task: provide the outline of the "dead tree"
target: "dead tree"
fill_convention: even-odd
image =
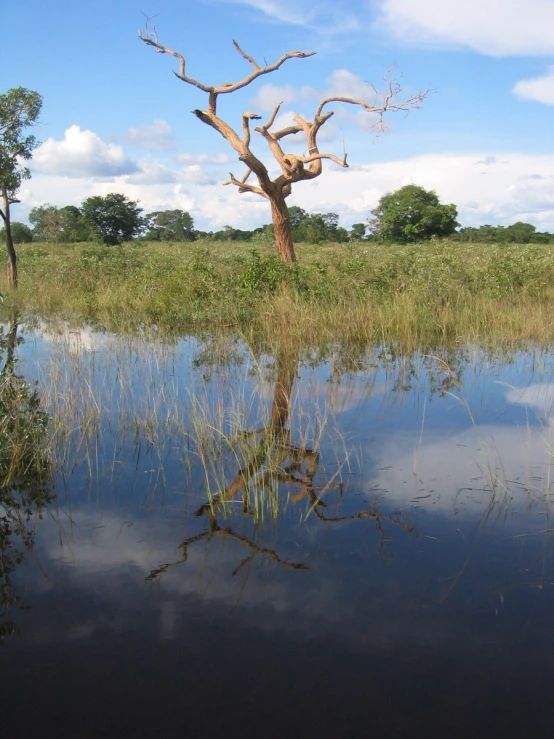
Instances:
[[[342,167],[348,167],[346,152],[341,158],[331,153],[320,152],[317,142],[318,134],[321,128],[334,114],[332,110],[326,110],[331,103],[344,103],[360,107],[376,117],[375,128],[378,132],[383,130],[383,115],[387,112],[409,111],[420,107],[428,91],[420,92],[404,99],[400,98],[402,89],[397,78],[393,78],[388,72],[385,76],[385,89],[381,92],[374,88],[375,95],[372,102],[345,96],[326,96],[318,103],[312,122],[299,115],[294,116],[294,124],[278,130],[272,129],[282,104],[277,104],[266,122],[255,127],[255,131],[263,137],[281,170],[281,174],[275,179],[271,180],[267,167],[250,149],[251,134],[250,125],[251,120],[261,120],[261,116],[253,112],[245,111],[242,116],[242,124],[240,134],[217,114],[218,96],[235,92],[249,85],[260,77],[278,70],[287,60],[295,58],[303,59],[315,55],[315,51],[293,51],[285,54],[272,64],[260,66],[253,57],[244,52],[237,42],[233,41],[234,48],[253,68],[249,75],[234,83],[226,83],[216,86],[205,84],[187,75],[184,55],[159,43],[156,29],[149,30],[148,18],[144,32],[139,30],[140,39],[160,53],[172,55],[179,61],[179,71],[174,73],[178,79],[209,94],[207,110],[192,110],[199,120],[215,129],[229,142],[246,168],[241,177],[237,179],[231,172],[229,180],[223,184],[237,186],[239,193],[255,193],[270,201],[277,251],[282,261],[293,263],[296,259],[286,199],[294,183],[315,178],[321,174],[323,160],[327,159]],[[306,144],[303,155],[287,153],[283,147],[284,139],[300,133],[304,135]],[[247,182],[253,174],[257,179],[257,185]]]

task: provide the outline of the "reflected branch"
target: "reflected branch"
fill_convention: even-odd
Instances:
[[[172,567],[187,561],[189,547],[199,542],[217,536],[240,542],[250,550],[248,556],[240,562],[233,571],[234,576],[258,555],[269,558],[281,567],[297,570],[310,569],[306,564],[289,562],[278,555],[275,550],[261,546],[246,536],[233,531],[230,527],[222,527],[217,520],[221,510],[224,514],[224,504],[240,497],[243,515],[251,515],[251,489],[257,491],[259,497],[265,492],[276,502],[278,498],[277,490],[280,483],[299,489],[289,497],[293,504],[307,498],[309,505],[309,513],[313,512],[317,520],[327,523],[336,523],[361,519],[369,519],[375,522],[380,537],[379,548],[384,544],[386,534],[383,522],[387,522],[409,533],[413,533],[413,528],[392,515],[378,513],[375,507],[344,515],[329,515],[324,512],[329,506],[322,498],[332,490],[338,491],[339,498],[343,498],[343,487],[341,482],[332,478],[322,485],[316,485],[315,479],[319,469],[320,455],[315,449],[292,443],[289,422],[291,411],[291,399],[299,361],[299,351],[285,348],[281,350],[277,363],[278,369],[269,423],[264,428],[243,432],[235,439],[235,443],[246,440],[252,441],[252,450],[235,477],[221,493],[210,498],[195,511],[195,517],[206,517],[208,526],[206,530],[187,539],[179,546],[183,554],[179,560],[165,564],[155,569],[146,577],[146,582],[155,580]]]
[[[251,562],[258,555],[271,559],[278,565],[286,569],[299,570],[306,570],[310,567],[303,563],[297,563],[282,559],[275,550],[258,545],[247,537],[235,532],[229,527],[221,528],[215,519],[211,519],[209,529],[185,540],[180,546],[182,554],[181,558],[175,562],[167,563],[151,571],[145,579],[146,582],[154,581],[171,568],[188,561],[188,547],[193,544],[205,539],[210,539],[214,536],[218,536],[236,541],[247,547],[252,552],[231,572],[234,577],[243,566]]]

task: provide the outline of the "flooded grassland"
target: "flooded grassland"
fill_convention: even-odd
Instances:
[[[24,418],[5,438],[18,438],[26,455],[9,474],[2,467],[2,623],[0,720],[5,737],[39,736],[50,725],[57,737],[210,736],[219,730],[240,731],[243,736],[397,736],[400,731],[457,737],[543,734],[550,723],[550,687],[554,672],[554,571],[551,511],[554,391],[552,351],[534,346],[494,354],[472,345],[439,352],[403,352],[384,346],[349,351],[331,346],[317,352],[285,341],[274,351],[254,348],[238,335],[174,340],[128,338],[87,330],[55,332],[11,324],[3,330],[2,405],[5,418]]]

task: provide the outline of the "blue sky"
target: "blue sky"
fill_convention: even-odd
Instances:
[[[554,0],[319,0],[153,0],[82,3],[54,0],[48,4],[34,0],[21,0],[2,11],[5,28],[22,30],[3,41],[0,92],[19,85],[41,92],[45,101],[37,136],[43,145],[34,153],[32,180],[25,183],[12,217],[24,221],[31,207],[48,202],[58,205],[78,204],[88,195],[121,192],[140,201],[145,211],[178,207],[190,211],[199,228],[254,227],[270,221],[268,203],[254,194],[239,195],[235,188],[221,186],[230,171],[241,176],[243,168],[225,139],[191,115],[193,108],[206,108],[206,95],[174,77],[175,61],[140,42],[137,31],[144,21],[141,10],[153,16],[160,42],[181,52],[187,60],[187,73],[210,85],[239,80],[252,69],[232,47],[232,38],[261,63],[271,63],[288,50],[317,50],[315,57],[287,61],[278,72],[263,77],[240,92],[220,98],[219,115],[238,127],[243,109],[267,115],[274,104],[284,99],[283,122],[297,112],[311,118],[324,92],[367,97],[370,82],[378,86],[386,70],[395,62],[406,94],[433,87],[422,108],[407,116],[390,114],[387,133],[376,141],[368,114],[338,103],[334,116],[320,133],[320,150],[342,155],[344,141],[351,167],[345,170],[327,162],[319,179],[297,184],[288,202],[312,211],[338,211],[343,225],[364,221],[381,196],[410,182],[436,190],[443,202],[455,202],[462,225],[508,224],[520,219],[533,223],[541,230],[554,230]],[[255,148],[271,164],[261,139]],[[302,144],[291,140],[291,151],[302,151]]]

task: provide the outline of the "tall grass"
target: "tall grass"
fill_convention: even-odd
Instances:
[[[6,294],[6,286],[0,281],[6,304],[49,318],[92,323],[112,330],[135,332],[140,328],[154,326],[159,330],[187,333],[206,328],[234,326],[252,337],[292,331],[298,340],[315,346],[341,338],[358,343],[400,341],[408,348],[460,342],[505,343],[527,340],[549,343],[554,336],[554,309],[552,283],[554,272],[554,250],[548,245],[475,245],[443,241],[413,246],[380,246],[361,242],[352,244],[298,245],[298,264],[283,266],[269,246],[252,249],[251,244],[212,242],[185,244],[131,243],[117,248],[87,244],[65,245],[33,244],[20,246],[20,289],[16,295]]]

